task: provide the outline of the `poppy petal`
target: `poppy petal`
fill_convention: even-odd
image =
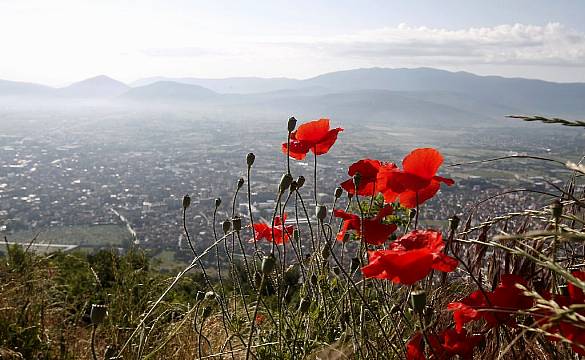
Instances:
[[[405,157],[402,162],[404,171],[413,174],[417,175],[423,178],[430,179],[435,175],[443,161],[442,155],[434,148],[420,148],[414,150]]]
[[[296,139],[309,142],[314,143],[314,144],[320,141],[326,136],[329,131],[329,119],[320,119],[318,120],[314,120],[303,124],[299,126],[296,132]]]
[[[321,155],[327,153],[333,145],[337,139],[338,133],[344,130],[341,128],[338,128],[331,130],[320,140],[315,144],[315,146],[310,149],[315,155]]]

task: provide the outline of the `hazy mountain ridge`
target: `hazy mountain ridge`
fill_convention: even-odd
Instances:
[[[511,113],[524,113],[585,118],[585,83],[557,83],[519,78],[507,78],[495,76],[481,76],[465,72],[452,72],[429,68],[401,69],[371,68],[334,72],[303,80],[283,78],[260,78],[248,77],[217,79],[177,78],[150,78],[136,81],[133,87],[103,75],[81,81],[64,88],[57,89],[35,84],[4,81],[0,81],[0,97],[58,99],[65,100],[75,98],[106,100],[121,107],[128,101],[135,105],[147,107],[153,104],[201,109],[219,109],[226,111],[274,114],[305,114],[309,116],[335,116],[348,119],[369,118],[373,121],[383,121],[390,118],[395,122],[429,126],[433,125],[460,126],[494,122]]]

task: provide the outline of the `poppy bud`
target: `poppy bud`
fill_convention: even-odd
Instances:
[[[563,205],[560,200],[557,199],[553,201],[551,205],[551,210],[552,214],[555,219],[559,219],[562,216],[563,212]]]
[[[349,233],[345,233],[343,237],[342,242],[344,242],[344,243],[348,242],[350,238],[350,234]]]
[[[409,215],[410,219],[414,219],[416,215],[416,209],[410,209]]]
[[[256,272],[254,276],[254,281],[255,285],[257,288],[261,287],[262,283],[262,276],[260,272]]]
[[[305,313],[309,310],[311,303],[311,301],[307,298],[303,298],[300,300],[299,307],[299,312],[304,314]]]
[[[204,307],[202,314],[203,319],[205,319],[211,315],[212,309],[210,306],[205,306],[207,307]]]
[[[247,166],[250,167],[252,166],[255,160],[255,154],[250,152],[250,153],[247,154],[246,158]]]
[[[411,303],[412,307],[417,313],[422,314],[425,308],[426,304],[426,292],[423,290],[416,290],[411,293]]]
[[[452,231],[456,231],[458,227],[460,222],[460,218],[455,215],[453,215],[449,220],[449,224],[451,232]]]
[[[240,189],[244,184],[244,180],[243,178],[239,178],[237,184],[237,189]]]
[[[343,188],[339,187],[338,187],[335,189],[334,196],[336,199],[339,199],[343,193]]]
[[[289,188],[293,180],[292,175],[288,173],[286,174],[284,174],[281,178],[279,186],[279,192],[282,193]]]
[[[204,296],[205,300],[214,300],[216,297],[216,293],[213,291],[207,291]]]
[[[325,205],[317,205],[316,208],[316,213],[317,219],[322,220],[323,220],[326,218],[327,214],[327,209]]]
[[[356,188],[359,187],[361,180],[361,174],[358,172],[357,171],[353,177],[353,181],[354,185]]]
[[[299,267],[294,265],[290,265],[286,270],[284,274],[284,279],[286,283],[290,286],[293,286],[297,284],[300,277]]]
[[[305,181],[304,175],[303,177],[302,175],[297,178],[297,183],[298,189],[299,189],[304,185]]]
[[[266,275],[270,274],[274,269],[276,264],[276,260],[273,254],[268,255],[270,256],[264,256],[262,260],[261,269],[262,273]]]
[[[93,325],[97,325],[103,323],[107,315],[107,309],[105,305],[92,304],[92,307],[90,313],[90,319]]]
[[[232,219],[232,226],[234,230],[235,231],[239,232],[241,229],[242,224],[242,220],[241,217],[237,216],[233,218]]]
[[[298,189],[298,185],[296,181],[293,180],[291,183],[290,188],[290,192],[292,193]]]
[[[287,126],[288,130],[288,132],[293,132],[295,130],[297,121],[296,118],[292,117],[290,118],[289,118]]]
[[[219,207],[221,204],[221,200],[220,198],[216,198],[215,201],[215,208],[219,208]]]
[[[300,237],[300,231],[298,229],[294,229],[293,232],[293,239],[297,242],[299,241]]]
[[[185,195],[182,202],[183,209],[187,209],[190,205],[191,201],[191,199],[189,195]]]
[[[224,233],[225,234],[226,234],[230,231],[231,227],[231,222],[227,219],[223,221],[222,226]]]
[[[327,242],[323,247],[321,253],[323,259],[328,259],[331,254],[331,247]]]
[[[313,286],[316,286],[318,283],[318,278],[316,274],[312,274],[310,278],[310,281]]]
[[[360,266],[360,262],[358,258],[357,257],[353,257],[351,260],[350,270],[352,273],[356,271]]]

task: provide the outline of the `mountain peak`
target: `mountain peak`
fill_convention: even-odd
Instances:
[[[59,89],[59,95],[84,98],[93,97],[109,98],[118,96],[126,92],[130,88],[126,84],[105,75],[99,75],[72,84],[66,87]]]

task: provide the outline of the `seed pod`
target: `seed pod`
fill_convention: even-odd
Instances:
[[[107,316],[107,309],[105,305],[92,304],[92,307],[90,313],[90,319],[93,325],[97,325],[103,323],[103,322]]]
[[[276,265],[276,260],[273,254],[268,255],[270,256],[264,256],[262,260],[261,269],[262,273],[266,275],[270,274],[274,269]]]
[[[336,199],[339,199],[343,193],[343,188],[339,187],[338,187],[335,189],[334,196]]]
[[[255,154],[250,152],[250,153],[247,154],[246,159],[247,166],[250,167],[252,166],[255,160]]]
[[[420,314],[424,311],[426,304],[426,292],[423,290],[416,290],[411,293],[411,303],[412,307],[415,311],[416,312]]]
[[[292,175],[288,173],[286,174],[284,174],[281,178],[279,186],[279,192],[282,193],[287,190],[290,186],[293,180]]]
[[[242,225],[242,221],[241,217],[237,216],[233,218],[232,219],[232,226],[234,230],[235,231],[239,232],[241,229]]]
[[[452,231],[456,231],[458,227],[460,222],[460,218],[455,215],[453,215],[449,220],[449,224],[451,232]]]
[[[239,190],[244,184],[244,180],[243,178],[239,178],[237,184],[237,189]]]
[[[551,205],[551,210],[552,214],[555,219],[559,219],[562,216],[563,212],[563,205],[560,200],[557,199],[553,201]]]
[[[205,319],[209,317],[211,315],[212,309],[210,306],[205,306],[207,307],[204,307],[202,314],[203,319]]]
[[[326,218],[327,214],[327,209],[325,205],[317,205],[316,208],[316,213],[317,219],[322,220],[323,220]]]
[[[221,200],[220,198],[216,198],[215,201],[215,208],[219,208],[219,207],[221,204]]]
[[[183,199],[182,203],[183,209],[187,209],[190,205],[191,203],[191,199],[189,195],[188,194],[184,196]]]
[[[331,246],[327,242],[323,247],[321,251],[321,255],[323,259],[328,259],[331,254]]]
[[[299,312],[303,314],[307,312],[309,310],[311,303],[310,299],[306,298],[302,298],[300,301],[299,306]]]
[[[222,224],[222,228],[224,232],[224,234],[227,234],[231,229],[231,222],[227,219],[225,220],[224,220]]]
[[[296,118],[292,117],[290,117],[288,121],[287,126],[288,132],[293,132],[295,130],[297,121]]]
[[[297,178],[297,183],[298,189],[299,189],[304,185],[305,181],[304,175],[303,177],[302,175]]]

